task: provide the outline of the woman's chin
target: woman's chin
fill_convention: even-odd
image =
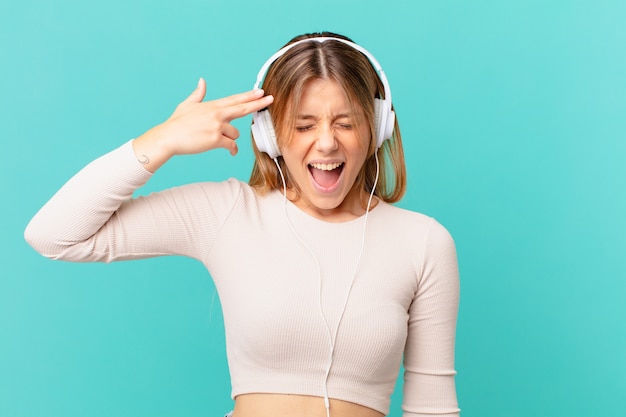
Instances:
[[[306,209],[316,212],[325,216],[332,215],[343,215],[354,212],[355,207],[361,207],[357,198],[351,197],[349,190],[343,190],[339,187],[335,187],[330,191],[326,188],[322,191],[316,187],[313,191],[308,193],[303,190],[300,200],[304,203]]]

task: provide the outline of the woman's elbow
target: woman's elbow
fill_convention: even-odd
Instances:
[[[24,230],[24,239],[36,252],[45,257],[51,259],[61,259],[60,255],[63,251],[62,245],[60,245],[57,241],[53,239],[43,230],[31,221]]]

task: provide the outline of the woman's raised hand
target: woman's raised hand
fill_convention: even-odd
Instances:
[[[235,119],[242,117],[269,106],[273,100],[273,96],[263,96],[263,91],[258,89],[211,101],[203,102],[206,92],[206,82],[201,78],[197,87],[184,101],[179,104],[171,116],[163,123],[153,128],[134,140],[133,145],[137,158],[148,170],[153,172],[174,155],[199,153],[218,148],[225,148],[234,156],[238,150],[235,140],[240,136],[239,130],[230,123]]]

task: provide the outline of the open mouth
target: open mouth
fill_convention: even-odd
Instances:
[[[332,189],[338,183],[345,164],[340,162],[326,164],[324,163],[314,163],[307,165],[315,184],[327,191]]]

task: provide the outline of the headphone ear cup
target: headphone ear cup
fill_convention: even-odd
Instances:
[[[395,123],[395,114],[391,109],[386,100],[380,99],[374,99],[375,121],[376,142],[377,148],[381,147],[384,141],[391,138],[393,134],[393,130]]]
[[[387,122],[385,127],[384,140],[392,138],[395,125],[395,113],[393,110],[389,109],[387,113]],[[382,146],[382,141],[381,144]]]
[[[264,110],[253,113],[253,123],[251,127],[252,135],[258,150],[267,154],[273,159],[281,155],[280,151],[277,144],[275,129],[274,129],[270,114],[268,110]]]

